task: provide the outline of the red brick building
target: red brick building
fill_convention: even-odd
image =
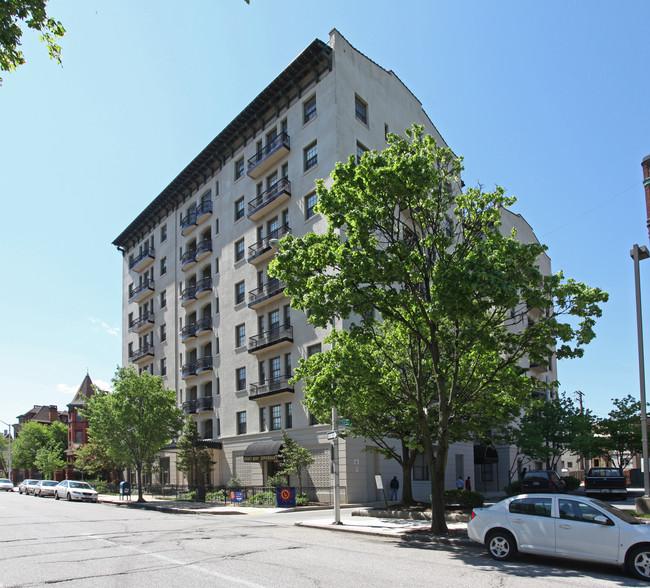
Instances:
[[[74,452],[82,445],[88,442],[88,422],[81,415],[80,410],[86,406],[90,397],[94,394],[93,384],[91,379],[87,373],[73,399],[68,405],[68,448],[66,452],[68,464],[67,469],[67,477],[71,478],[74,477]]]

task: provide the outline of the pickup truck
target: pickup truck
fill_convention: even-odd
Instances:
[[[590,469],[585,477],[585,495],[592,496],[614,495],[623,500],[627,499],[627,480],[621,469],[613,467],[596,467]]]

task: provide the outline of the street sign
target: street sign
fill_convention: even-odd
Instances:
[[[350,420],[346,418],[340,418],[338,421],[339,426],[350,426]]]
[[[338,436],[337,432],[335,431],[331,431],[327,433],[327,438],[330,442],[331,441],[335,440]]]

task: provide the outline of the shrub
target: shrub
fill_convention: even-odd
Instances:
[[[194,490],[190,491],[190,492],[178,495],[178,500],[185,501],[195,501],[196,499],[196,492],[197,491]]]
[[[306,494],[305,493],[301,493],[296,496],[296,506],[306,506],[309,504],[309,500]]]
[[[576,477],[572,476],[567,476],[563,478],[566,484],[568,492],[569,491],[574,491],[578,489],[580,487],[581,483],[580,479]]]
[[[240,479],[236,477],[232,477],[228,482],[226,487],[229,489],[239,489],[243,487],[243,485]]]
[[[227,494],[225,490],[219,490],[219,491],[207,493],[206,496],[206,501],[214,501],[225,502],[226,500]]]
[[[281,474],[276,474],[276,475],[268,477],[267,482],[267,486],[275,488],[280,487],[286,487],[288,484],[286,476]]]
[[[248,501],[253,504],[257,504],[261,505],[266,504],[273,504],[276,500],[276,496],[275,492],[271,491],[264,491],[266,492],[261,492],[254,495]]]
[[[469,508],[482,507],[484,503],[484,496],[479,492],[464,490],[454,489],[445,491],[445,505],[458,505],[464,508]]]
[[[508,496],[512,496],[521,493],[522,486],[520,481],[513,481],[502,488]]]

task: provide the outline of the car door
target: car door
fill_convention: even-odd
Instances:
[[[508,521],[515,534],[519,550],[532,553],[551,554],[555,553],[555,520],[551,518],[553,498],[539,495],[512,500],[509,506]]]
[[[556,529],[556,549],[557,555],[587,560],[592,560],[604,562],[617,563],[620,530],[618,522],[604,512],[585,502],[569,498],[559,498],[559,518],[555,519]],[[594,519],[597,517],[604,517],[609,523],[605,524]]]
[[[66,480],[64,481],[63,481],[56,487],[56,491],[59,498],[64,498],[66,497],[65,492],[67,487],[68,481]]]

